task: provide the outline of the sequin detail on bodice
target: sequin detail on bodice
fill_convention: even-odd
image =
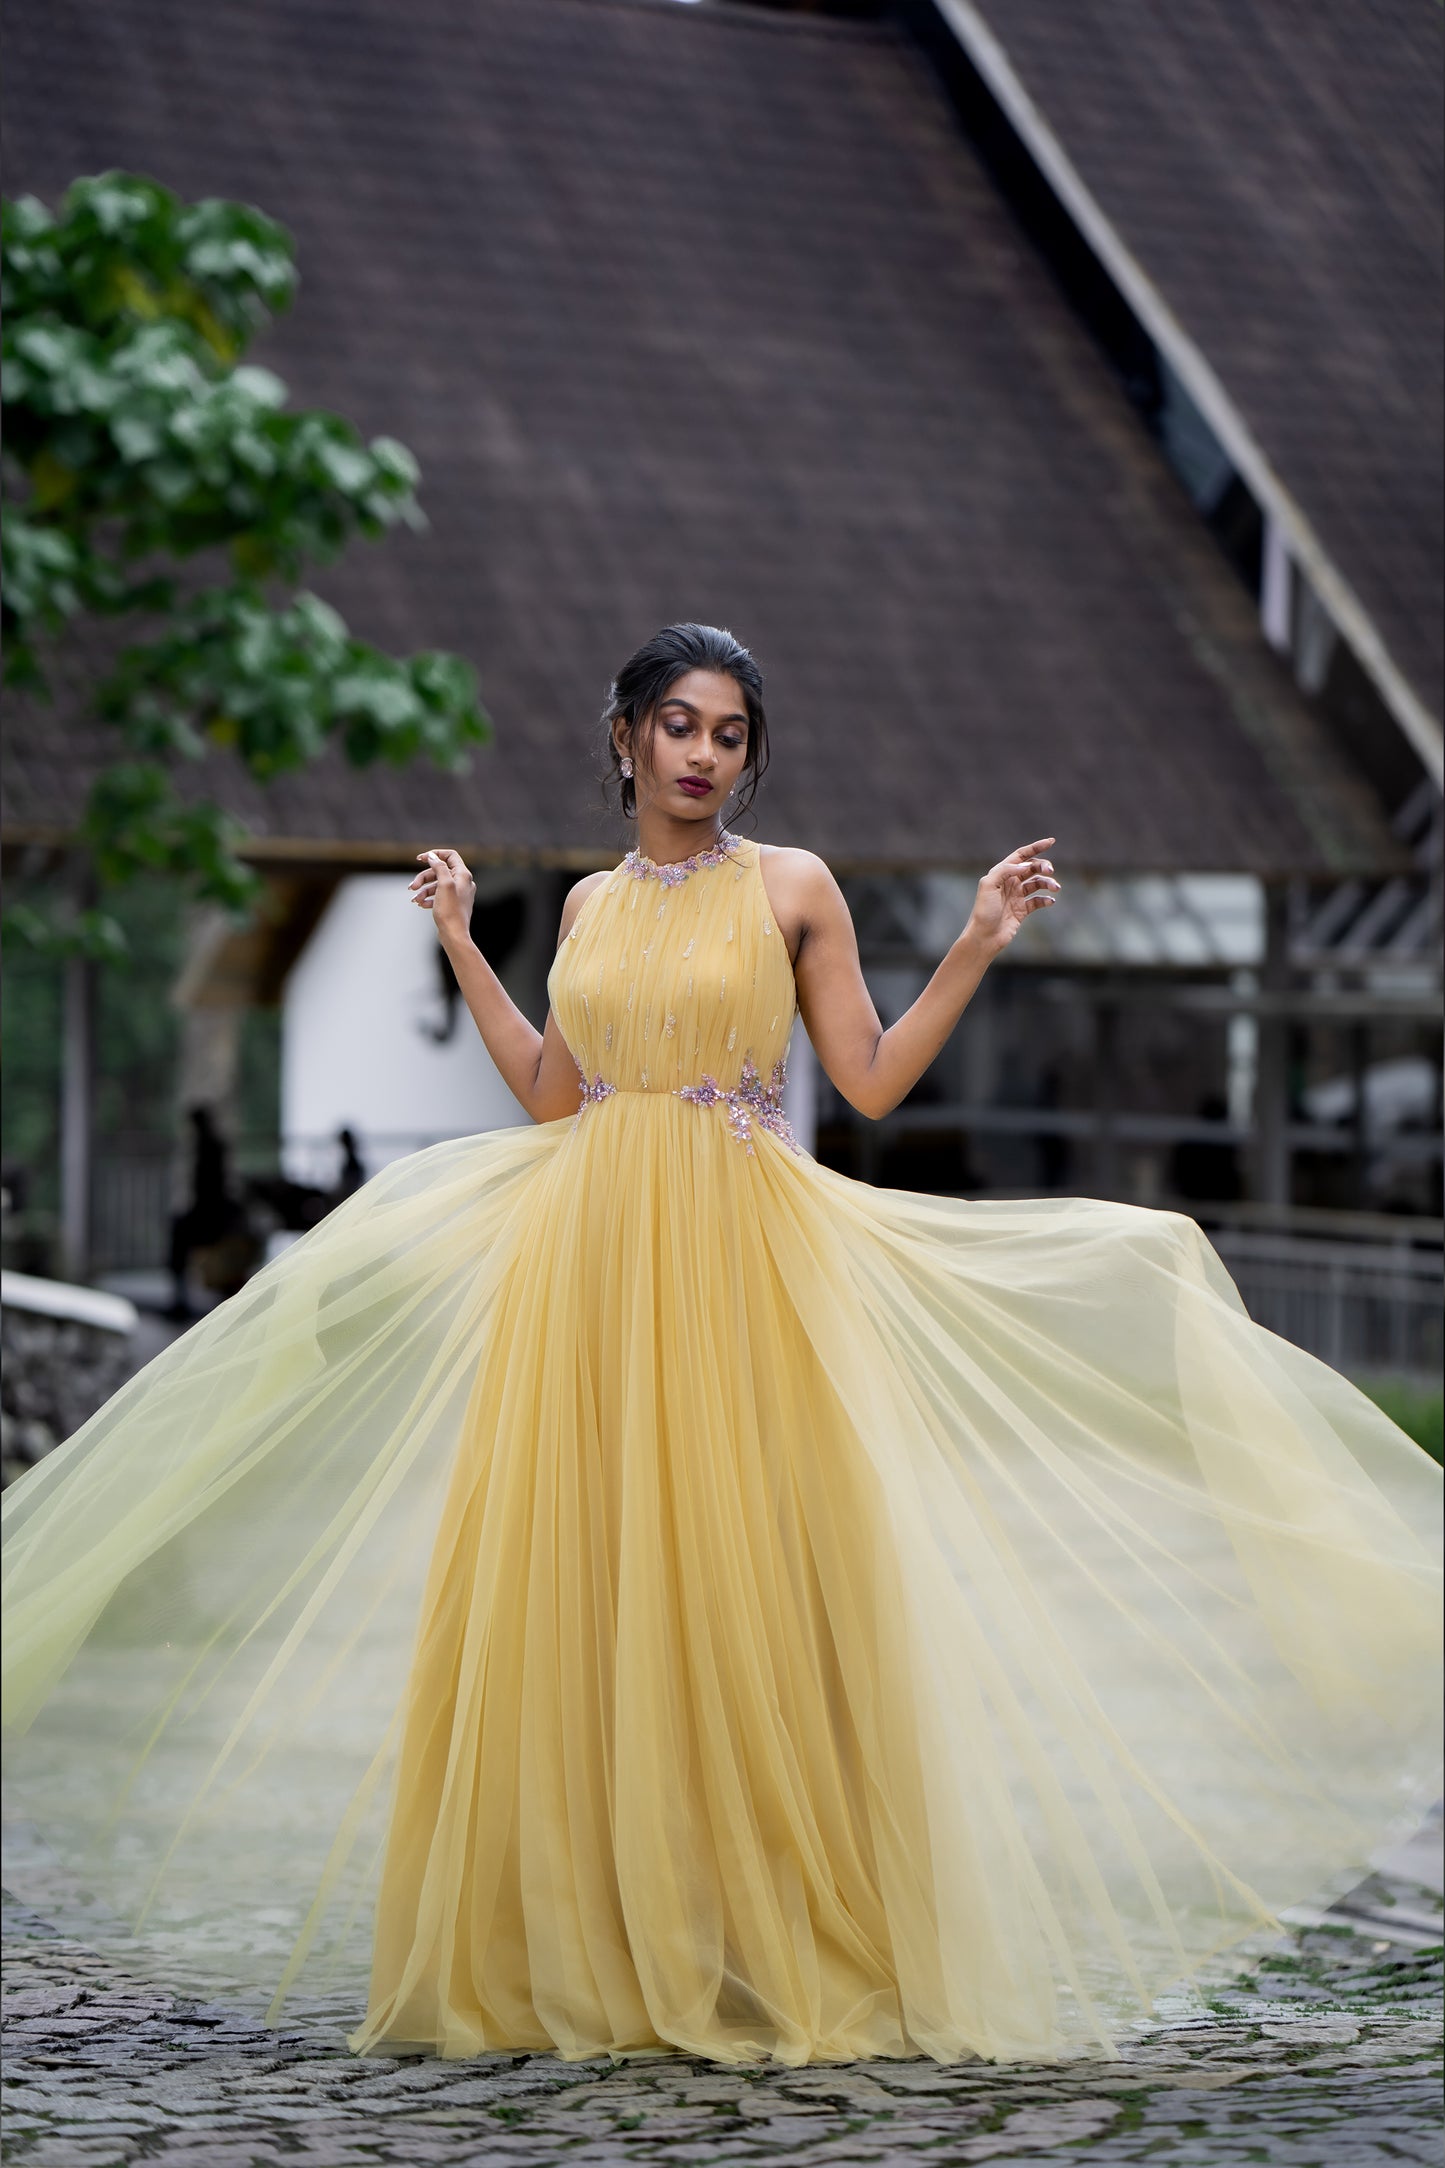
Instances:
[[[727,830],[720,830],[717,841],[714,845],[681,861],[656,862],[635,848],[623,858],[621,870],[633,878],[655,879],[666,887],[680,886],[694,872],[725,863],[732,857],[741,839]]]
[[[618,1093],[657,1094],[725,1111],[727,1129],[750,1153],[759,1127],[798,1149],[781,1107],[786,1050],[797,1006],[792,968],[761,879],[759,845],[731,835],[692,859],[664,868],[633,852],[587,897],[550,970],[548,988],[554,1014],[579,1068],[579,1115]]]

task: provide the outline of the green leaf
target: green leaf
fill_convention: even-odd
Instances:
[[[56,902],[44,908],[22,903],[7,906],[0,918],[0,935],[6,948],[21,947],[59,961],[79,955],[104,963],[123,963],[130,951],[123,928],[112,914],[94,906],[79,911]]]
[[[132,464],[157,456],[165,440],[163,431],[154,420],[135,414],[114,416],[111,425],[111,436],[123,458]]]
[[[231,389],[261,409],[278,410],[284,408],[288,395],[285,383],[271,371],[254,365],[246,365],[235,369],[230,379]]]
[[[366,489],[372,478],[372,463],[364,452],[338,443],[326,443],[320,448],[319,463],[323,471],[339,490],[351,494],[357,494]]]
[[[381,474],[402,484],[409,489],[414,488],[420,480],[419,467],[413,455],[403,444],[392,438],[382,437],[372,440],[369,448],[371,456]]]

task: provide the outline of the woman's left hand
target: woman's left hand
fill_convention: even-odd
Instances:
[[[1054,902],[1060,892],[1060,884],[1053,876],[1052,862],[1044,855],[1056,840],[1049,836],[1016,849],[981,878],[968,928],[984,945],[996,952],[1010,944],[1028,914]]]

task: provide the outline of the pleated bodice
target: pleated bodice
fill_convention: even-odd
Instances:
[[[622,1092],[686,1097],[705,1108],[723,1100],[731,1112],[775,1106],[782,1090],[785,1056],[797,1004],[791,964],[762,882],[758,843],[727,836],[720,846],[678,866],[660,866],[634,852],[588,897],[552,965],[547,986],[554,1014],[582,1073],[588,1103]]]

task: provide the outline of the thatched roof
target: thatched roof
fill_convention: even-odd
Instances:
[[[332,764],[268,790],[226,789],[273,855],[368,855],[448,839],[477,852],[596,862],[615,848],[618,826],[601,812],[588,749],[610,671],[659,623],[686,616],[727,624],[753,645],[767,676],[776,755],[758,806],[763,837],[813,846],[839,866],[984,863],[1020,839],[1053,831],[1072,864],[1107,869],[1373,870],[1396,856],[1380,813],[1261,640],[1254,610],[977,163],[931,70],[900,28],[641,0],[359,0],[343,9],[268,0],[201,9],[184,0],[14,0],[7,22],[3,182],[53,199],[74,175],[113,166],[147,171],[185,194],[248,197],[294,229],[302,278],[298,306],[263,344],[296,396],[405,439],[421,457],[431,534],[364,549],[319,584],[366,634],[397,648],[455,647],[475,659],[498,737],[460,784],[419,767],[358,777]],[[7,833],[52,833],[73,817],[96,744],[72,722],[18,715],[10,733]]]

